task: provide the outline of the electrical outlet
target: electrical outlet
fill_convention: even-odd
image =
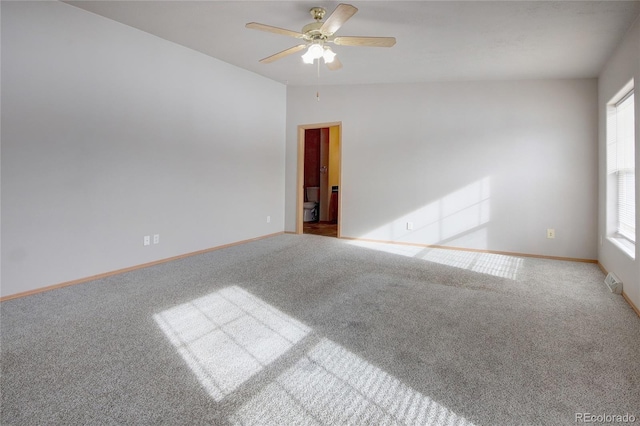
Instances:
[[[144,246],[146,246],[150,245],[150,236],[144,236],[143,243]]]
[[[555,237],[555,229],[550,228],[548,229],[547,230],[547,238],[550,239],[554,239]]]
[[[413,230],[414,225],[413,222],[407,222],[406,228],[408,229],[406,230]]]
[[[269,216],[267,216],[266,221],[268,223],[270,223],[271,219],[271,217]]]
[[[158,244],[160,241],[160,235],[158,234],[154,234],[153,239],[153,244]]]

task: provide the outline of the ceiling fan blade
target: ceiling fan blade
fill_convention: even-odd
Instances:
[[[347,36],[343,37],[337,37],[332,40],[334,44],[338,45],[351,46],[380,47],[391,47],[396,44],[396,39],[393,37],[362,37]]]
[[[326,20],[320,29],[323,34],[333,34],[349,19],[359,10],[355,7],[348,4],[339,4],[329,17]]]
[[[268,25],[253,22],[245,24],[245,27],[251,29],[259,30],[263,31],[282,35],[289,36],[296,38],[303,38],[303,34],[298,32]]]
[[[328,69],[332,71],[338,70],[338,69],[342,68],[342,64],[337,57],[334,57],[333,61],[329,63],[325,63]]]
[[[289,55],[290,55],[306,48],[306,44],[300,44],[302,45],[295,46],[277,53],[268,57],[262,59],[258,62],[265,63],[270,63]]]

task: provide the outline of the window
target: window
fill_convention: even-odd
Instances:
[[[607,159],[608,189],[611,195],[607,197],[608,201],[608,214],[609,234],[633,255],[636,237],[635,224],[635,132],[634,93],[632,83],[607,106]]]

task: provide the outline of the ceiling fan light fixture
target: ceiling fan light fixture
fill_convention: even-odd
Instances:
[[[314,59],[318,59],[323,56],[324,50],[322,45],[318,43],[314,43],[309,46],[307,53],[313,57]]]
[[[309,64],[313,64],[314,60],[323,57],[324,51],[322,44],[318,43],[314,43],[309,46],[307,51],[302,57],[304,62]]]
[[[303,62],[306,64],[313,64],[315,59],[309,52],[306,52],[306,53],[302,55]]]
[[[336,55],[336,53],[332,51],[329,47],[325,47],[325,49],[323,53],[323,58],[325,63],[332,63]]]

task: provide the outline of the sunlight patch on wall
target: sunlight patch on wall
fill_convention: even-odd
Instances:
[[[153,316],[156,322],[214,400],[220,401],[269,364],[281,356],[310,333],[311,329],[237,286],[232,286],[166,310]]]
[[[490,221],[490,177],[485,177],[415,210],[360,236],[360,238],[379,239],[393,241],[412,242],[426,244],[439,244],[468,234],[475,233]],[[484,247],[486,243],[486,234],[478,234],[474,237],[476,245]],[[413,224],[413,229],[409,230],[406,226],[409,222]]]
[[[353,424],[405,424],[473,426],[470,422],[428,397],[416,391],[389,374],[371,364],[339,345],[325,338],[312,348],[290,368],[248,401],[229,419],[232,424],[254,425],[265,424],[303,424],[320,425]]]

